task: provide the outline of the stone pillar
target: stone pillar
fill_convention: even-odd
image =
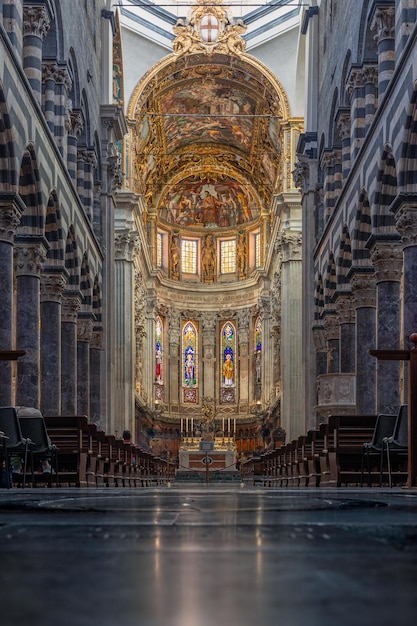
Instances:
[[[351,160],[354,162],[362,144],[365,134],[365,101],[364,74],[363,69],[354,66],[351,71],[348,82],[348,92],[350,93],[351,105],[350,120],[351,118]]]
[[[340,373],[355,373],[355,315],[352,302],[352,295],[337,296],[337,318],[339,325],[339,344],[340,348],[339,365],[339,369]]]
[[[366,66],[363,68],[364,82],[365,108],[365,136],[374,118],[378,103],[378,94],[377,90],[378,82],[378,69],[374,66]]]
[[[395,10],[394,6],[388,8],[385,3],[378,3],[378,0],[375,4],[373,18],[371,25],[371,29],[376,31],[375,39],[378,45],[378,85],[379,101],[386,90],[395,69]]]
[[[413,30],[417,20],[417,9],[415,0],[397,0],[396,17],[396,25],[395,29],[396,33],[396,44],[395,46],[398,57],[405,48],[410,35]]]
[[[18,237],[16,241],[16,246],[14,251],[16,275],[16,348],[27,352],[17,363],[17,380],[16,401],[17,405],[40,408],[40,337],[39,333],[40,319],[40,273],[46,258],[47,242],[40,238],[37,242],[27,240],[23,237]]]
[[[376,240],[371,250],[371,259],[375,269],[377,296],[377,341],[376,345],[378,350],[399,349],[401,339],[400,334],[400,283],[402,274],[403,258],[402,248],[399,242],[380,241]],[[393,361],[377,360],[377,413],[395,413],[401,403],[400,392],[400,361]]]
[[[55,119],[55,126],[54,133],[58,148],[64,160],[67,160],[67,154],[68,140],[67,133],[71,123],[70,120],[68,107],[69,105],[69,100],[68,95],[71,90],[72,83],[66,66],[58,66],[56,77]]]
[[[84,162],[84,187],[83,191],[84,207],[87,216],[91,223],[93,219],[94,185],[94,171],[97,166],[97,159],[93,150],[87,150]]]
[[[83,126],[82,114],[79,110],[74,110],[69,113],[68,126],[67,151],[67,160],[68,172],[75,185],[77,181],[77,157],[78,159],[77,150],[78,138],[81,134]]]
[[[216,340],[216,314],[212,312],[204,312],[202,318],[202,344],[203,352],[201,362],[202,366],[201,371],[200,381],[204,386],[202,391],[202,395],[215,398],[215,392],[216,388],[215,381],[215,357],[214,359]]]
[[[358,414],[374,414],[376,410],[376,359],[368,352],[376,347],[376,312],[375,303],[376,299],[375,282],[375,275],[358,268],[351,278],[351,285],[354,299],[353,304],[356,311],[356,406]]]
[[[23,0],[3,0],[3,24],[11,42],[15,49],[18,57],[22,59],[23,43]]]
[[[321,168],[324,174],[324,194],[325,222],[332,213],[337,200],[339,196],[342,185],[342,176],[341,153],[339,150],[324,150],[321,162]]]
[[[87,416],[90,420],[90,343],[93,331],[93,327],[92,314],[85,312],[79,311],[77,321],[77,414]]]
[[[178,410],[182,400],[182,378],[179,371],[180,346],[181,332],[180,324],[181,320],[179,311],[172,307],[169,311],[169,331],[168,335],[169,339],[169,391],[171,407],[174,410]],[[199,392],[202,393],[200,386]]]
[[[42,106],[45,118],[45,119],[52,134],[55,134],[55,100],[57,72],[57,66],[55,62],[43,63],[42,80],[43,86],[43,91]]]
[[[14,335],[13,328],[13,245],[14,239],[24,206],[19,196],[13,193],[1,192],[0,197],[0,267],[2,267],[0,285],[0,345],[3,350],[13,350],[13,339]],[[11,362],[0,361],[0,406],[7,406],[13,404],[12,389],[12,366]]]
[[[281,308],[281,373],[282,387],[281,404],[282,426],[286,432],[289,441],[305,432],[305,426],[303,413],[302,388],[302,369],[301,334],[300,330],[302,326],[301,317],[302,307],[301,234],[294,231],[281,232],[282,251],[281,282],[282,303]]]
[[[337,126],[342,140],[342,175],[344,181],[347,177],[351,168],[351,126],[350,113],[343,109],[338,112]]]
[[[41,396],[40,407],[43,415],[61,415],[61,310],[62,296],[66,283],[65,270],[59,269],[45,268],[46,272],[41,274],[40,314],[41,315],[40,338],[41,362]]]
[[[115,291],[114,295],[115,317],[116,324],[115,329],[115,414],[121,417],[116,429],[134,431],[135,354],[134,327],[134,267],[133,263],[134,257],[138,250],[138,236],[136,232],[127,230],[115,233]]]
[[[77,186],[77,190],[81,203],[84,207],[84,195],[85,173],[85,162],[87,155],[87,151],[83,148],[77,150],[77,176],[76,180]]]
[[[77,315],[81,305],[81,294],[75,291],[68,290],[64,291],[63,297],[61,319],[61,393],[61,411],[62,415],[76,415],[77,411]]]
[[[103,351],[102,350],[102,330],[100,326],[93,326],[93,330],[90,342],[90,421],[95,424],[96,424],[98,429],[105,429],[101,419],[102,411],[101,377],[102,373],[101,360]]]
[[[237,331],[238,343],[238,357],[239,361],[238,384],[237,394],[241,405],[248,405],[250,396],[249,387],[249,374],[250,368],[249,366],[251,354],[249,348],[250,327],[249,329],[250,318],[249,309],[245,309],[238,312],[238,327]]]
[[[48,11],[44,5],[35,4],[33,5],[24,5],[23,10],[23,68],[31,86],[34,94],[39,103],[41,103],[42,89],[42,40],[50,28],[51,18]]]
[[[325,314],[324,323],[327,348],[327,373],[338,373],[340,364],[340,356],[339,349],[340,351],[339,326],[336,314],[331,312]]]

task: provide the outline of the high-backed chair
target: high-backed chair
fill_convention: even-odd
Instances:
[[[379,414],[375,426],[372,438],[372,440],[363,444],[361,464],[361,486],[363,486],[364,470],[364,461],[366,461],[368,476],[368,486],[371,487],[371,473],[370,460],[371,456],[378,457],[380,468],[380,486],[382,486],[383,464],[383,447],[385,438],[392,436],[397,418],[397,414]]]
[[[58,476],[57,447],[51,441],[48,435],[44,419],[42,415],[38,410],[27,407],[17,409],[18,419],[23,437],[28,440],[28,452],[31,464],[31,470],[32,486],[35,487],[35,477],[34,466],[35,460],[43,461],[44,460],[50,461],[50,471],[45,476],[48,480],[50,486],[52,486],[53,478],[54,474],[56,483],[58,487]]]
[[[397,417],[392,435],[384,438],[383,446],[381,456],[382,456],[381,463],[383,463],[384,449],[387,456],[388,475],[389,481],[389,486],[392,487],[392,462],[393,458],[398,457],[406,458],[408,454],[408,405],[401,405]]]
[[[0,430],[3,434],[1,438],[2,444],[0,451],[2,465],[4,460],[5,477],[4,481],[7,488],[12,487],[11,462],[12,456],[19,456],[23,461],[23,487],[26,486],[27,458],[28,452],[28,440],[23,437],[17,415],[16,407],[0,407]]]

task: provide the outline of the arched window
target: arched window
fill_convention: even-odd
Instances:
[[[222,389],[229,390],[235,388],[236,384],[236,332],[235,325],[230,321],[226,321],[221,329],[221,350],[222,358],[221,381],[221,385]],[[234,401],[234,394],[224,394],[223,392],[222,397],[223,401],[228,402]]]
[[[255,384],[260,386],[261,382],[262,354],[262,320],[261,316],[258,316],[255,321],[254,334],[254,342],[255,364]]]
[[[195,322],[189,321],[184,323],[182,333],[182,367],[183,373],[182,377],[183,395],[183,403],[196,403],[198,400],[197,394],[198,386],[198,330]]]
[[[163,383],[163,324],[162,319],[158,316],[155,323],[155,380],[157,384],[162,385]]]

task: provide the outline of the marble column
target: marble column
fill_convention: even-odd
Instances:
[[[25,4],[23,8],[23,68],[31,86],[36,99],[40,104],[42,93],[42,40],[49,30],[51,21],[51,17],[47,8],[43,5],[37,3],[33,5]]]
[[[376,348],[376,293],[375,278],[373,271],[367,272],[360,268],[352,275],[351,284],[353,295],[353,304],[356,311],[356,407],[358,414],[375,414],[376,410],[376,359],[370,355],[369,351]]]
[[[27,352],[17,363],[17,378],[16,401],[17,405],[40,408],[40,337],[39,333],[40,321],[40,275],[42,267],[46,259],[47,241],[39,238],[36,244],[32,238],[17,237],[14,253],[16,276],[16,348]]]
[[[68,171],[74,184],[77,184],[77,153],[78,137],[81,135],[83,127],[83,120],[81,112],[78,110],[74,110],[69,113],[69,117],[67,121],[67,129],[68,133],[67,140],[67,163]]]
[[[56,74],[56,79],[55,118],[55,125],[54,134],[58,148],[64,160],[67,160],[67,156],[68,140],[67,133],[71,123],[69,115],[69,94],[72,87],[72,83],[67,66],[65,65],[59,65]]]
[[[348,177],[351,167],[351,128],[350,111],[346,111],[345,109],[341,109],[338,114],[337,121],[337,125],[342,141],[342,176],[344,180]]]
[[[338,320],[336,314],[330,312],[325,314],[324,323],[325,332],[327,348],[327,374],[339,373],[340,369],[340,332]]]
[[[378,104],[378,93],[377,89],[378,85],[378,69],[374,66],[366,66],[363,68],[365,95],[365,136],[373,120]]]
[[[380,99],[385,92],[387,88],[395,69],[395,7],[392,6],[388,7],[383,3],[375,2],[373,18],[371,25],[371,29],[376,31],[375,39],[378,45],[378,91]]]
[[[24,206],[19,196],[13,193],[1,192],[0,197],[0,267],[2,268],[0,284],[0,345],[3,350],[10,350],[14,348],[13,341],[14,334],[13,329],[13,245],[14,239]],[[11,362],[0,361],[0,405],[5,406],[13,404],[12,385],[12,366]]]
[[[400,348],[409,349],[412,347],[409,339],[412,333],[416,332],[417,326],[417,291],[416,287],[417,265],[417,195],[405,194],[400,193],[394,201],[392,208],[395,215],[395,225],[401,236],[403,251],[403,300],[402,337]],[[403,398],[407,398],[407,367],[405,362],[404,373],[404,393]]]
[[[216,313],[207,311],[203,313],[202,320],[202,347],[203,349],[202,368],[200,380],[204,387],[202,390],[202,395],[215,398],[215,358],[216,320]]]
[[[91,313],[80,311],[77,318],[77,414],[87,416],[90,420],[90,343],[93,331],[93,322]]]
[[[42,79],[43,85],[43,97],[42,106],[46,122],[52,134],[55,134],[55,100],[57,72],[57,64],[54,62],[43,63]]]
[[[41,398],[40,405],[41,411],[45,416],[52,415],[61,415],[61,310],[62,296],[66,283],[65,270],[58,268],[45,268],[41,276],[40,315],[41,315],[40,338],[41,362]]]
[[[77,291],[68,290],[64,291],[62,304],[61,321],[61,415],[76,415],[77,411],[77,315],[81,305],[81,294]]]
[[[179,370],[180,348],[181,329],[180,327],[181,319],[179,311],[172,307],[169,311],[169,331],[168,335],[169,339],[169,366],[170,370],[169,377],[169,381],[170,391],[169,391],[171,407],[173,411],[178,410],[182,400],[182,382]]]
[[[339,295],[336,302],[337,308],[337,318],[339,326],[339,344],[340,348],[339,361],[339,371],[342,373],[355,373],[355,314],[353,308],[351,293],[345,295]]]
[[[402,275],[403,259],[402,247],[399,241],[381,241],[377,240],[371,250],[371,259],[375,269],[377,293],[377,349],[399,349],[401,339],[400,334],[400,283]],[[400,394],[400,361],[393,361],[377,360],[377,413],[395,413],[401,403]]]
[[[351,161],[354,162],[362,144],[365,134],[365,82],[363,69],[353,66],[349,77],[348,86],[348,92],[350,93],[351,105],[351,111],[350,115],[351,125]]]
[[[101,404],[102,400],[101,387],[101,378],[102,372],[101,361],[103,352],[102,347],[102,329],[98,326],[93,326],[93,331],[89,345],[90,347],[90,421],[95,424],[96,424],[98,429],[104,429],[104,424],[102,424],[102,409]]]

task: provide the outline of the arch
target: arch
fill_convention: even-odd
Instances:
[[[10,119],[9,113],[1,80],[0,81],[0,190],[5,191],[15,190],[17,182],[17,174],[14,163],[14,147]]]
[[[400,192],[409,193],[417,193],[417,81],[415,81],[413,90],[407,112],[407,116],[405,121],[404,132],[401,155],[398,166],[398,184]]]
[[[65,254],[65,268],[67,269],[69,276],[69,285],[74,289],[79,287],[80,278],[79,273],[79,261],[77,251],[77,246],[74,227],[72,224],[69,227],[66,241]]]
[[[390,212],[389,208],[397,194],[397,181],[396,164],[391,145],[386,143],[383,150],[381,159],[379,163],[378,170],[376,190],[371,212],[372,220],[372,234],[392,234],[396,233],[393,214]]]
[[[29,144],[23,154],[21,162],[19,177],[19,193],[25,205],[25,209],[22,215],[22,218],[18,228],[18,235],[35,235],[44,236],[44,226],[45,216],[40,189],[40,176],[37,161],[33,144]]]
[[[79,83],[79,77],[78,66],[76,58],[76,54],[73,48],[70,48],[68,63],[68,68],[69,74],[71,78],[71,89],[69,94],[72,104],[72,109],[80,108],[81,104],[80,88]]]
[[[350,235],[348,225],[345,223],[343,227],[341,240],[340,243],[339,254],[337,264],[337,284],[338,288],[350,284],[347,276],[352,264],[352,252]]]
[[[91,309],[92,298],[92,294],[90,272],[88,257],[88,253],[86,250],[83,255],[81,266],[80,290],[82,298],[82,307],[85,312]]]
[[[365,0],[363,3],[361,16],[357,55],[357,62],[363,64],[369,63],[373,64],[377,64],[378,60],[378,49],[377,42],[375,38],[375,33],[371,29],[371,22],[374,3],[370,0]]]
[[[49,244],[49,249],[47,253],[48,264],[51,265],[64,266],[64,242],[63,231],[61,221],[61,212],[55,188],[50,194],[47,205],[45,225],[45,236]]]
[[[371,210],[368,195],[365,189],[362,190],[359,197],[358,207],[356,213],[352,244],[353,242],[352,258],[354,266],[370,266],[370,256],[369,251],[366,247],[366,244],[370,237],[372,228],[371,223]]]
[[[332,148],[337,147],[341,147],[342,142],[338,127],[336,123],[336,117],[339,106],[339,92],[337,88],[336,88],[333,95],[331,110],[329,118],[329,147]]]
[[[351,63],[352,54],[350,49],[348,49],[346,54],[342,72],[341,76],[340,87],[340,95],[341,93],[340,101],[341,106],[348,106],[349,104],[347,96],[347,81],[348,71],[350,67]]]
[[[91,141],[90,134],[91,130],[90,115],[88,101],[88,97],[86,92],[83,88],[81,96],[81,110],[83,121],[83,125],[81,135],[79,139],[79,145],[87,147],[91,146]]]
[[[63,36],[64,30],[62,24],[62,19],[60,3],[55,0],[50,0],[50,6],[52,10],[52,17],[49,28],[42,40],[42,55],[43,59],[57,60],[58,62],[63,59]]]

